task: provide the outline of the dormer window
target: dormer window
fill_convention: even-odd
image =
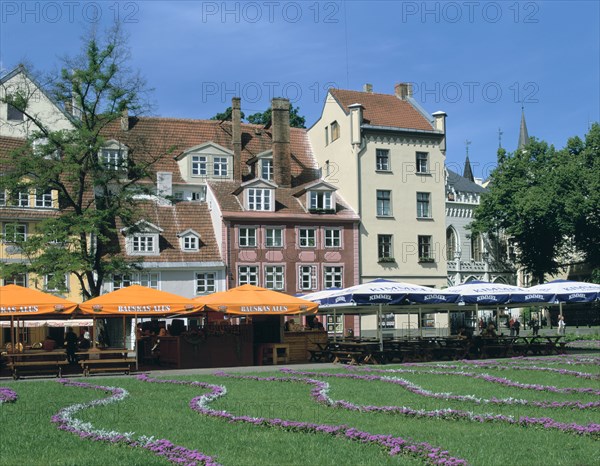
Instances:
[[[273,203],[272,200],[272,194],[273,190],[268,188],[247,188],[247,204],[248,210],[257,211],[271,211]]]
[[[213,160],[213,173],[215,177],[227,177],[228,168],[227,165],[228,165],[226,157],[214,157]]]
[[[36,190],[35,201],[35,206],[39,208],[52,208],[53,206],[52,197],[52,193],[49,189],[47,191],[39,193]]]
[[[131,233],[128,233],[129,228],[120,230],[122,233],[126,234],[126,250],[129,255],[159,255],[159,235],[164,230],[146,221],[142,220],[135,225],[135,232]]]
[[[127,148],[117,141],[112,140],[107,142],[107,144],[100,150],[100,162],[102,166],[108,170],[121,171],[126,170],[127,166]]]
[[[207,176],[207,157],[205,156],[194,155],[191,159],[192,176]]]
[[[332,210],[332,191],[309,191],[309,210]]]
[[[180,244],[182,251],[187,252],[198,252],[200,245],[200,235],[193,230],[189,229],[177,235],[180,240]]]
[[[261,178],[265,180],[269,180],[269,181],[273,180],[273,161],[274,160],[265,158],[260,161],[261,174]]]

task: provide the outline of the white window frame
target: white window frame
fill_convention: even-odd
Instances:
[[[6,206],[7,204],[7,194],[6,190],[0,190],[0,206]]]
[[[312,191],[309,191],[309,210],[332,210],[333,200],[333,193],[330,191],[321,191],[316,190]]]
[[[36,189],[35,198],[35,204],[36,208],[53,208],[52,191],[50,190],[41,193],[39,195]]]
[[[258,231],[257,227],[246,226],[244,227],[238,227],[238,247],[243,248],[253,248],[257,247],[258,241]]]
[[[216,273],[212,272],[195,272],[195,295],[203,295],[208,293],[212,293],[216,291]]]
[[[333,287],[343,288],[343,276],[344,270],[343,266],[323,266],[323,288],[325,289]]]
[[[298,289],[304,291],[310,291],[317,290],[318,284],[318,274],[317,276],[318,269],[316,265],[298,265]]]
[[[330,125],[331,138],[331,142],[333,142],[340,138],[340,126],[338,122],[337,121],[333,121]]]
[[[252,265],[238,265],[237,278],[238,286],[245,284],[250,284],[255,286],[259,286],[259,270],[258,266]]]
[[[273,290],[281,291],[285,289],[285,267],[282,265],[266,265],[263,270],[264,278],[263,282],[265,288]]]
[[[386,172],[391,171],[390,160],[390,153],[389,149],[376,149],[376,171],[384,171]]]
[[[23,242],[27,240],[28,232],[28,225],[25,223],[5,223],[3,230],[3,241],[6,243],[12,243]],[[13,231],[7,231],[7,228],[12,228],[10,227],[14,227]]]
[[[255,211],[272,211],[273,203],[273,189],[269,188],[248,188],[246,192],[247,198],[247,204],[248,210]]]
[[[416,152],[416,173],[421,174],[430,174],[429,165],[429,152]]]
[[[393,217],[392,202],[392,190],[376,190],[376,212],[378,217]],[[387,198],[384,196],[387,195]]]
[[[228,158],[223,156],[213,156],[213,176],[222,178],[227,177],[228,173]]]
[[[389,234],[381,234],[377,236],[378,244],[378,260],[385,259],[394,259],[393,248],[393,235]]]
[[[29,191],[18,191],[17,196],[17,206],[20,207],[30,207],[30,195]]]
[[[158,239],[156,234],[150,233],[135,233],[131,238],[131,254],[136,255],[142,255],[155,254],[157,247]]]
[[[64,290],[60,290],[57,288],[49,288],[48,284],[51,281],[54,274],[48,274],[44,275],[44,290],[48,292],[55,292],[64,291],[68,292],[69,290],[69,277],[66,273],[64,276]]]
[[[417,192],[416,197],[417,195],[417,218],[432,218],[431,205],[431,194],[424,192]]]
[[[418,235],[418,250],[419,260],[426,259],[433,259],[432,242],[432,235]]]
[[[181,247],[183,251],[188,252],[197,252],[199,249],[199,237],[193,234],[189,234],[181,237]]]
[[[300,248],[313,248],[317,246],[316,229],[314,228],[298,228],[298,244]]]
[[[120,274],[111,276],[111,289],[114,291],[133,285],[139,285],[154,289],[160,290],[161,281],[160,272],[146,272],[142,271],[137,273]]]
[[[284,229],[281,227],[265,227],[265,247],[270,248],[280,248],[284,246]]]
[[[339,228],[324,228],[324,248],[342,248],[342,230]]]
[[[26,288],[28,285],[28,277],[27,273],[19,273],[4,279],[3,281],[4,285],[14,284],[15,285],[21,286]]]
[[[207,176],[207,172],[208,160],[205,155],[192,155],[190,160],[191,162],[191,173],[193,177],[203,177]]]
[[[111,147],[105,147],[100,150],[101,152],[101,162],[105,169],[117,171],[125,170],[126,166],[127,152],[123,149]]]
[[[260,178],[265,180],[272,181],[273,179],[273,160],[270,158],[265,158],[260,160]]]

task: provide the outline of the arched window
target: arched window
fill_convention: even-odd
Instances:
[[[480,262],[483,260],[482,255],[482,245],[481,236],[477,234],[473,234],[471,237],[471,259],[476,262]]]
[[[455,254],[457,250],[457,244],[458,244],[456,232],[453,227],[448,227],[446,231],[446,250],[447,260],[451,261],[455,259]]]

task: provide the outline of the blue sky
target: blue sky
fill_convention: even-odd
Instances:
[[[60,57],[78,53],[83,35],[93,26],[104,28],[118,16],[129,33],[133,67],[139,69],[153,89],[157,115],[186,118],[208,118],[228,107],[234,94],[242,96],[242,108],[246,115],[267,109],[271,97],[289,97],[311,125],[319,116],[328,86],[360,90],[364,83],[372,83],[375,92],[392,93],[396,82],[414,82],[415,97],[429,113],[441,110],[447,112],[448,166],[462,173],[466,140],[471,141],[469,152],[476,176],[485,178],[495,164],[499,127],[503,133],[502,144],[509,151],[516,149],[522,101],[530,134],[562,148],[570,135],[584,136],[591,121],[600,121],[600,1],[477,2],[365,1],[312,1],[198,2],[190,1],[28,2],[0,1],[0,65],[6,72],[22,61],[33,65],[38,72],[49,72],[60,67]]]

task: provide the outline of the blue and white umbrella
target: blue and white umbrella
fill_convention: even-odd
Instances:
[[[480,281],[473,281],[448,288],[445,291],[453,293],[458,293],[460,296],[458,300],[458,304],[497,305],[506,304],[511,300],[511,296],[524,293],[526,289],[515,286],[501,283],[492,283]]]
[[[592,283],[563,280],[555,280],[547,283],[534,286],[526,289],[527,293],[541,295],[550,297],[547,302],[582,303],[586,303],[600,300],[600,285]]]
[[[296,295],[296,296],[306,300],[318,303],[321,305],[327,303],[329,297],[333,294],[341,290],[342,289],[337,287],[333,287],[327,289],[311,293],[305,294],[300,294]]]

